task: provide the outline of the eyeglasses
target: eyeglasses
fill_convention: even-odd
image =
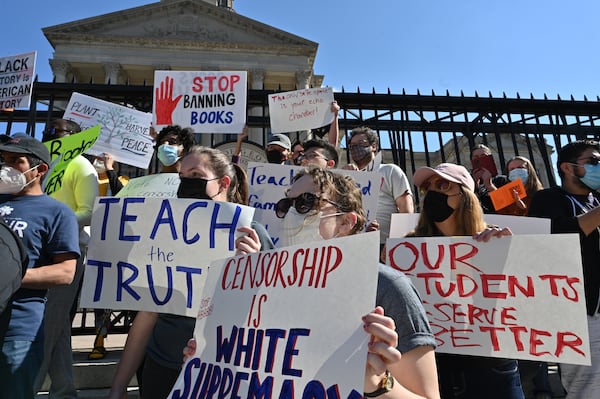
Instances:
[[[298,156],[298,160],[301,161],[302,159],[306,159],[310,161],[311,161],[318,158],[325,159],[323,160],[328,161],[328,159],[324,156],[321,154],[317,152],[310,152],[308,153],[302,153]]]
[[[585,160],[589,160],[588,164],[595,166],[599,164],[600,162],[600,158],[592,156],[589,157],[577,158],[576,161]],[[582,166],[576,163],[572,163],[572,164]]]
[[[436,179],[430,179],[424,183],[421,187],[421,191],[425,192],[429,191],[433,188],[434,188],[438,191],[442,192],[446,192],[450,190],[452,185],[450,181],[444,179],[438,178]]]
[[[306,214],[315,207],[319,200],[323,200],[333,205],[341,210],[341,206],[335,202],[312,193],[303,193],[294,198],[287,197],[280,200],[276,203],[275,208],[276,216],[283,219],[293,205],[296,210],[299,214]]]
[[[365,141],[357,144],[352,144],[348,146],[348,148],[350,151],[361,148],[369,147],[371,144]]]

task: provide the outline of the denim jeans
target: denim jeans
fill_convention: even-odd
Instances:
[[[34,382],[39,370],[40,365],[43,357],[43,338],[35,341],[8,341],[4,342],[0,356],[0,398],[23,399],[34,399]]]
[[[492,367],[458,367],[450,362],[441,362],[444,364],[440,370],[440,376],[442,399],[523,399],[525,398],[521,385],[517,360],[512,360],[505,363],[500,366]]]

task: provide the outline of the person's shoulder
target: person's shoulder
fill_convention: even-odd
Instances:
[[[410,279],[402,272],[388,265],[382,263],[378,263],[378,278],[381,285],[382,282],[386,282],[390,284],[396,284],[406,285],[407,287],[412,286]]]
[[[86,158],[82,155],[78,155],[70,161],[68,165],[67,164],[67,169],[71,172],[81,173],[88,174],[97,174],[97,173],[92,163]]]
[[[401,167],[397,165],[392,163],[387,163],[389,164],[380,164],[378,171],[383,175],[386,176],[394,176],[394,175],[398,176],[405,177],[406,175],[404,171]]]

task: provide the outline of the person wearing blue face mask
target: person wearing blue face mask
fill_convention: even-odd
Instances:
[[[520,179],[525,187],[526,197],[520,199],[517,191],[513,189],[514,202],[510,205],[497,211],[498,214],[521,216],[526,216],[531,199],[536,192],[543,189],[543,187],[531,162],[527,158],[520,156],[516,156],[507,161],[506,168],[508,175],[508,180],[512,182]]]
[[[183,128],[177,125],[171,125],[164,128],[156,135],[155,142],[156,156],[160,162],[160,173],[178,173],[181,159],[195,144],[194,132],[189,128]]]
[[[569,399],[600,398],[600,319],[599,315],[600,303],[600,237],[600,195],[597,191],[600,187],[600,145],[594,140],[579,140],[567,144],[558,151],[557,168],[562,182],[561,186],[542,190],[536,193],[532,199],[528,214],[529,216],[551,218],[551,233],[579,233],[582,258],[585,294],[588,317],[588,326],[591,360],[591,366],[560,364],[561,380]]]

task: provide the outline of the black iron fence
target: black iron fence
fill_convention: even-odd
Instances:
[[[346,134],[354,127],[366,125],[378,132],[385,162],[396,163],[405,170],[409,178],[418,167],[452,161],[470,167],[469,149],[476,144],[483,143],[493,149],[500,171],[512,156],[519,155],[529,158],[545,186],[556,186],[555,159],[556,150],[567,143],[580,138],[600,139],[600,99],[590,100],[560,99],[513,98],[486,96],[452,96],[447,93],[440,95],[407,94],[346,92],[335,93],[335,98],[341,108],[339,122],[342,137],[340,145],[343,159],[348,163],[348,155],[345,151]],[[35,82],[33,88],[32,101],[30,110],[0,111],[0,130],[3,126],[7,133],[24,132],[39,138],[46,123],[52,119],[60,116],[72,93],[76,92],[149,112],[152,108],[152,87],[146,86],[51,83]],[[263,147],[269,133],[268,96],[273,91],[249,90],[248,95],[248,126],[255,131],[253,143]],[[236,139],[234,135],[210,135],[208,142],[213,147]],[[115,329],[127,330],[129,321],[126,313],[118,313],[120,320]],[[74,334],[89,333],[84,312],[82,326],[74,329]],[[312,132],[318,136],[327,132],[328,126]],[[292,140],[303,136],[304,132],[291,132]],[[137,170],[135,174],[143,174],[147,171]]]

